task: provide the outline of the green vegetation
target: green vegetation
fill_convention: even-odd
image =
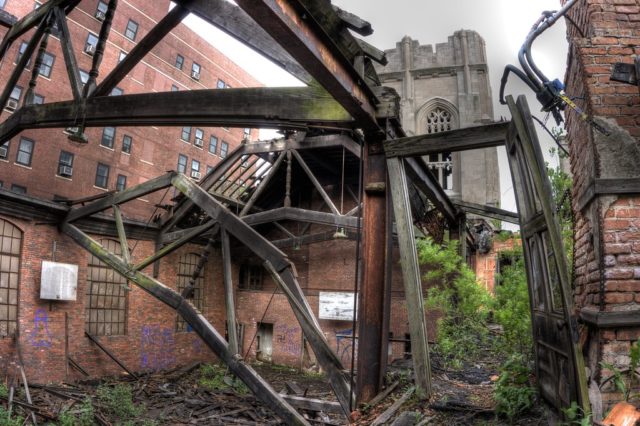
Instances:
[[[572,178],[566,173],[557,168],[552,168],[547,165],[547,171],[551,184],[553,198],[557,213],[557,217],[560,224],[561,233],[570,271],[572,271],[574,249],[573,232],[574,221],[571,202]],[[556,150],[555,148],[551,148],[550,153],[552,157],[557,155],[561,159],[566,157],[566,154]]]
[[[0,426],[22,426],[26,420],[22,417],[18,416],[12,416],[5,408],[0,406]]]
[[[495,387],[494,396],[496,403],[496,412],[507,417],[511,421],[517,416],[529,410],[533,405],[536,389],[530,385],[530,376],[531,372],[523,358],[519,355],[515,354],[510,357],[506,363],[502,366],[501,373]]]
[[[464,360],[476,359],[483,347],[488,335],[486,323],[491,303],[490,294],[476,282],[475,275],[458,254],[458,243],[454,241],[445,242],[442,247],[427,238],[418,241],[418,252],[420,263],[426,266],[427,272],[424,278],[429,281],[436,281],[441,284],[428,289],[427,307],[440,309],[444,315],[438,322],[437,350],[448,360],[452,368],[461,368]]]
[[[602,382],[601,386],[604,386],[607,382],[611,381],[616,390],[623,395],[623,400],[627,402],[639,399],[640,395],[639,393],[632,393],[633,390],[637,388],[640,383],[637,370],[640,365],[640,339],[631,345],[629,353],[629,368],[625,369],[620,369],[610,363],[601,362],[600,365],[605,369],[611,371],[612,375],[610,376]]]
[[[199,369],[200,378],[198,380],[199,385],[213,391],[221,391],[230,389],[239,394],[248,394],[250,391],[244,383],[238,379],[226,375],[226,367],[214,364],[203,364]]]
[[[80,406],[75,409],[73,413],[69,410],[65,410],[60,413],[58,417],[58,421],[57,425],[62,426],[92,426],[94,423],[94,409],[90,398],[86,397]]]
[[[118,384],[114,386],[102,385],[97,389],[96,393],[98,401],[101,405],[105,412],[119,420],[124,422],[132,420],[141,415],[143,411],[143,407],[135,404],[133,398],[131,387],[125,384]]]

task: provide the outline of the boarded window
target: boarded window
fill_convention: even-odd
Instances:
[[[199,255],[191,253],[192,254],[186,254],[181,256],[178,263],[177,284],[177,289],[180,294],[187,287],[196,269],[198,263],[200,259]],[[205,306],[204,293],[204,284],[205,280],[203,269],[195,283],[193,293],[193,297],[189,300],[198,310],[202,312]],[[178,314],[176,324],[176,331],[188,331],[188,325]]]
[[[19,279],[22,233],[19,229],[7,221],[0,219],[0,336],[7,336],[15,334],[17,326],[18,288]]]
[[[128,299],[128,281],[96,257],[92,255],[89,260],[88,269],[88,279],[85,315],[85,325],[87,332],[93,335],[122,335],[126,334]],[[109,251],[117,255],[121,255],[121,248],[119,242],[112,240],[101,240],[100,243]]]

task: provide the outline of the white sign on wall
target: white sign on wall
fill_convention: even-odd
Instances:
[[[319,292],[319,318],[346,321],[352,321],[354,318],[354,294],[347,292]]]
[[[40,299],[57,300],[76,301],[76,296],[78,269],[77,265],[54,262],[46,261],[42,261]]]

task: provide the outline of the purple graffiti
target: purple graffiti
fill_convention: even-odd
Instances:
[[[301,353],[301,340],[299,336],[300,330],[296,327],[290,327],[284,324],[276,326],[276,342],[279,343],[283,351],[289,354],[293,355],[297,355]]]
[[[48,328],[48,316],[46,310],[41,308],[36,310],[34,317],[34,321],[33,328],[30,335],[29,339],[32,346],[36,347],[47,348],[51,347],[51,335]]]
[[[357,340],[355,344],[355,349],[353,346],[353,329],[346,329],[344,330],[338,330],[334,331],[336,339],[336,353],[342,363],[347,364],[351,362],[352,349],[353,350],[357,351]]]
[[[148,368],[154,370],[159,370],[168,368],[173,366],[176,360],[175,355],[175,342],[173,332],[169,327],[161,327],[157,325],[146,325],[142,327],[141,342],[141,368]]]

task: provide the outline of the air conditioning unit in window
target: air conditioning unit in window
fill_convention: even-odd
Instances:
[[[85,45],[85,50],[84,48],[85,53],[86,53],[92,56],[95,54],[96,49],[96,45],[89,43]]]
[[[193,80],[198,80],[199,82],[200,78],[200,73],[196,71],[192,71],[191,74],[191,78],[195,79]]]
[[[199,147],[203,147],[203,139],[197,138],[195,138],[194,143],[195,146]]]
[[[100,21],[104,21],[105,17],[105,13],[99,10],[97,10],[95,14],[95,18]]]
[[[192,171],[191,173],[191,177],[194,179],[200,179],[201,177],[201,173],[197,171]]]
[[[0,146],[0,158],[6,158],[8,155],[8,147],[6,146]]]
[[[7,110],[14,111],[17,109],[18,105],[18,101],[14,99],[10,99],[7,101],[6,108]]]
[[[61,176],[66,177],[71,177],[72,175],[72,167],[70,166],[64,165],[60,165],[58,170],[58,174]]]

